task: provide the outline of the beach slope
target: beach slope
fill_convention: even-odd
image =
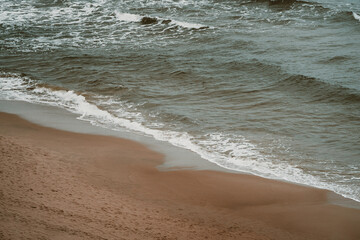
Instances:
[[[327,191],[251,176],[221,172],[181,170],[177,171],[159,171],[156,167],[163,162],[163,156],[136,142],[112,137],[81,134],[47,128],[25,121],[15,115],[0,113],[0,239],[278,239],[360,239],[360,210],[331,205],[327,201]]]

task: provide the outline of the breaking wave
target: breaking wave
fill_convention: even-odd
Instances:
[[[114,100],[110,98],[106,99],[104,96],[93,99],[102,99],[100,103],[86,96],[85,94],[61,88],[41,84],[34,80],[24,75],[0,73],[0,98],[3,100],[9,100],[24,101],[32,103],[51,105],[65,109],[78,115],[78,120],[88,121],[94,125],[115,130],[124,130],[135,131],[152,137],[160,141],[165,141],[170,143],[175,146],[188,149],[198,154],[203,158],[225,168],[242,172],[249,173],[268,178],[279,179],[331,190],[358,201],[359,191],[350,187],[328,182],[320,177],[314,176],[306,172],[297,166],[291,165],[291,163],[281,161],[275,156],[263,154],[258,146],[242,136],[227,133],[215,132],[197,135],[193,135],[187,132],[174,131],[170,129],[149,127],[152,125],[147,123],[141,112],[135,114],[129,111],[125,108],[121,108],[122,103],[118,101],[114,104]],[[98,107],[101,105],[107,105],[103,102],[112,102],[112,105],[119,106],[116,111]],[[296,84],[297,80],[292,80]]]
[[[358,13],[352,12],[352,14],[354,18],[355,19],[359,21],[360,21],[360,15],[356,14]]]

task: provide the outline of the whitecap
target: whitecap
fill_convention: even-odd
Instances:
[[[125,13],[117,12],[116,10],[115,15],[116,13],[116,17],[119,21],[130,22],[137,22],[141,21],[142,17],[142,16],[135,14]]]
[[[359,15],[354,12],[353,11],[353,16],[356,20],[360,21],[360,15]]]
[[[193,23],[178,21],[171,21],[175,24],[184,28],[193,29],[195,29],[206,28],[207,26],[201,24]]]

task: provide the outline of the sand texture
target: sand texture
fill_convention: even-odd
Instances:
[[[360,211],[326,203],[327,191],[244,175],[209,171],[158,171],[155,167],[161,163],[163,158],[161,154],[151,151],[142,145],[131,141],[111,137],[79,134],[56,130],[39,126],[28,122],[14,115],[0,113],[0,239],[172,239],[333,239],[360,239]]]

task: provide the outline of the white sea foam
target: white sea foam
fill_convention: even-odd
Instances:
[[[193,29],[198,29],[207,27],[207,26],[200,24],[195,23],[191,23],[179,21],[174,20],[176,21],[174,21],[172,22],[179,26],[186,28]]]
[[[123,13],[116,11],[115,12],[116,16],[119,21],[130,22],[137,22],[141,21],[142,17],[141,15],[132,14],[128,13]]]
[[[287,162],[282,162],[272,156],[266,156],[259,152],[259,147],[252,143],[244,137],[214,132],[203,136],[193,136],[186,132],[180,132],[167,129],[163,130],[151,128],[141,116],[141,113],[137,113],[135,117],[124,108],[112,113],[106,110],[100,108],[95,104],[88,101],[84,96],[73,91],[61,90],[56,90],[41,86],[37,86],[31,79],[12,74],[0,74],[0,99],[7,100],[19,100],[34,103],[46,104],[60,107],[79,115],[78,119],[91,122],[94,125],[100,126],[116,130],[125,129],[142,133],[153,137],[158,140],[168,142],[175,146],[188,149],[198,154],[203,158],[225,168],[253,174],[269,178],[286,180],[292,182],[328,189],[355,200],[360,201],[358,190],[337,184],[328,182],[320,178],[306,173],[298,167],[294,166]],[[106,105],[115,101],[107,99],[103,105]],[[118,100],[116,105],[121,107],[122,105]]]
[[[356,20],[360,21],[360,15],[356,14],[358,13],[353,12],[353,16]]]

